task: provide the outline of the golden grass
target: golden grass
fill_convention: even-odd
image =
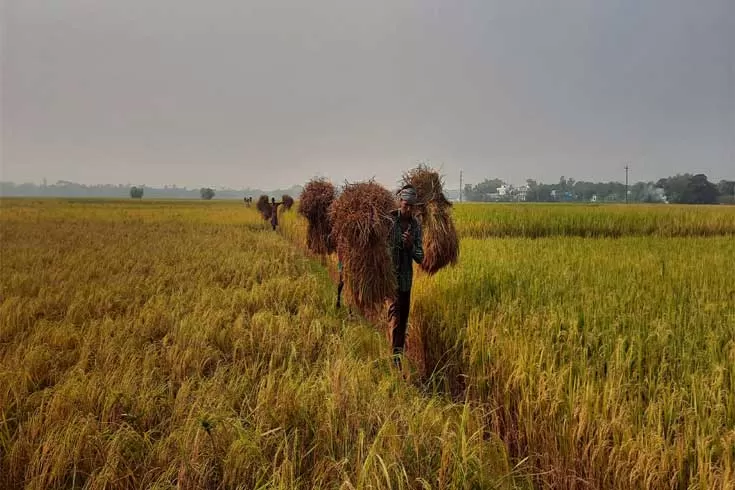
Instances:
[[[460,236],[478,238],[501,237],[520,237],[571,236],[594,237],[649,236],[674,237],[735,235],[735,210],[730,206],[719,206],[620,204],[606,205],[525,203],[521,204],[499,203],[464,203],[454,207],[454,215]]]
[[[0,281],[0,488],[347,488],[514,488],[525,483],[500,441],[483,423],[489,416],[482,407],[423,395],[392,372],[388,344],[373,327],[332,308],[333,288],[324,269],[267,227],[254,209],[243,209],[239,202],[63,201],[1,200],[0,247],[3,271]]]
[[[464,235],[459,265],[432,276],[419,274],[414,289],[408,355],[425,368],[429,387],[464,398],[485,411],[487,429],[500,434],[514,460],[524,460],[540,488],[683,488],[735,489],[735,282],[733,274],[735,210],[727,207],[638,206],[492,205],[455,205],[458,230]],[[287,235],[299,244],[303,233],[298,219],[286,224]],[[509,238],[477,239],[472,236]]]
[[[732,275],[735,240],[729,237],[697,238],[630,237],[617,239],[554,238],[539,239],[463,240],[459,266],[431,278],[420,277],[415,287],[412,322],[423,347],[422,356],[429,370],[435,370],[434,381],[450,391],[466,388],[470,398],[487,406],[489,426],[502,437],[513,456],[526,458],[539,473],[538,483],[544,488],[735,488],[735,282]]]

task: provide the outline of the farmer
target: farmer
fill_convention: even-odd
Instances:
[[[393,357],[395,366],[401,369],[401,357],[404,351],[408,319],[410,307],[410,296],[412,284],[413,268],[413,262],[420,264],[424,257],[420,225],[413,215],[413,211],[416,204],[417,196],[416,189],[412,186],[406,184],[399,192],[400,207],[391,213],[393,223],[389,236],[389,243],[398,287],[388,313],[392,337]]]
[[[278,214],[277,210],[279,206],[283,204],[283,202],[276,202],[274,197],[272,198],[271,199],[271,211],[272,209],[271,218],[271,222],[272,228],[275,232],[277,225],[278,227]]]

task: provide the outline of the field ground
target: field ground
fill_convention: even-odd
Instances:
[[[292,213],[284,217],[282,234],[274,233],[240,202],[2,200],[0,212],[0,488],[531,488],[735,488],[735,209],[730,207],[509,205],[459,205],[455,211],[462,239],[460,265],[431,277],[420,275],[415,288],[409,347],[415,365],[428,370],[420,382],[406,383],[390,369],[385,335],[366,322],[333,307],[334,288],[322,263],[303,254],[305,224]]]

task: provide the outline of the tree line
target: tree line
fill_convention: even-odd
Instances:
[[[185,187],[171,186],[158,187],[141,185],[111,184],[86,185],[68,181],[60,180],[52,184],[43,184],[29,183],[17,184],[5,181],[0,182],[0,196],[13,197],[63,197],[76,198],[80,197],[99,198],[137,198],[166,199],[234,199],[241,200],[245,197],[257,197],[263,194],[283,195],[281,194],[299,195],[301,191],[301,186],[294,186],[287,189],[265,190],[248,188],[240,189],[215,189],[208,187],[190,189]]]
[[[580,181],[562,176],[556,184],[544,184],[532,179],[526,180],[526,185],[516,187],[509,185],[501,179],[486,179],[476,185],[466,184],[463,190],[463,200],[480,202],[497,201],[564,202],[582,201],[587,202],[626,202],[626,185],[619,182],[596,182]],[[735,180],[722,180],[717,183],[710,182],[705,174],[692,174],[686,173],[660,179],[655,182],[636,182],[627,188],[627,201],[632,202],[657,202],[691,204],[711,204],[722,203],[735,204]]]

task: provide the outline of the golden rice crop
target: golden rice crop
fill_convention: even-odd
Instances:
[[[525,481],[496,436],[486,431],[483,408],[419,394],[391,371],[389,349],[381,335],[362,321],[332,308],[332,289],[324,270],[263,224],[255,209],[241,208],[239,201],[183,202],[130,201],[1,200],[0,249],[3,270],[0,287],[0,489],[109,488],[417,488],[427,483],[436,488],[515,488]]]
[[[487,429],[500,434],[510,454],[530,467],[539,488],[735,488],[735,369],[735,290],[731,262],[735,252],[733,208],[696,206],[659,206],[509,205],[461,204],[454,207],[464,253],[458,267],[430,276],[419,276],[414,288],[408,355],[425,368],[430,388],[468,399],[485,408]],[[289,226],[298,234],[298,222],[290,222]]]
[[[548,488],[732,488],[735,483],[735,392],[732,388],[735,380],[735,283],[732,279],[731,257],[735,256],[735,241],[728,237],[692,238],[629,237],[614,239],[552,238],[537,239],[463,240],[463,255],[459,266],[432,278],[420,277],[414,289],[413,328],[423,351],[408,354],[421,357],[439,385],[452,392],[467,390],[476,401],[487,405],[489,427],[499,432],[513,455],[524,458],[538,472],[538,485]]]
[[[619,204],[562,204],[524,203],[520,204],[502,203],[463,203],[454,207],[454,215],[458,225],[458,231],[462,237],[484,238],[497,237],[525,237],[532,238],[550,236],[576,236],[594,238],[630,236],[649,236],[672,237],[732,235],[735,231],[735,208],[731,206],[713,206],[642,204],[623,205]]]

